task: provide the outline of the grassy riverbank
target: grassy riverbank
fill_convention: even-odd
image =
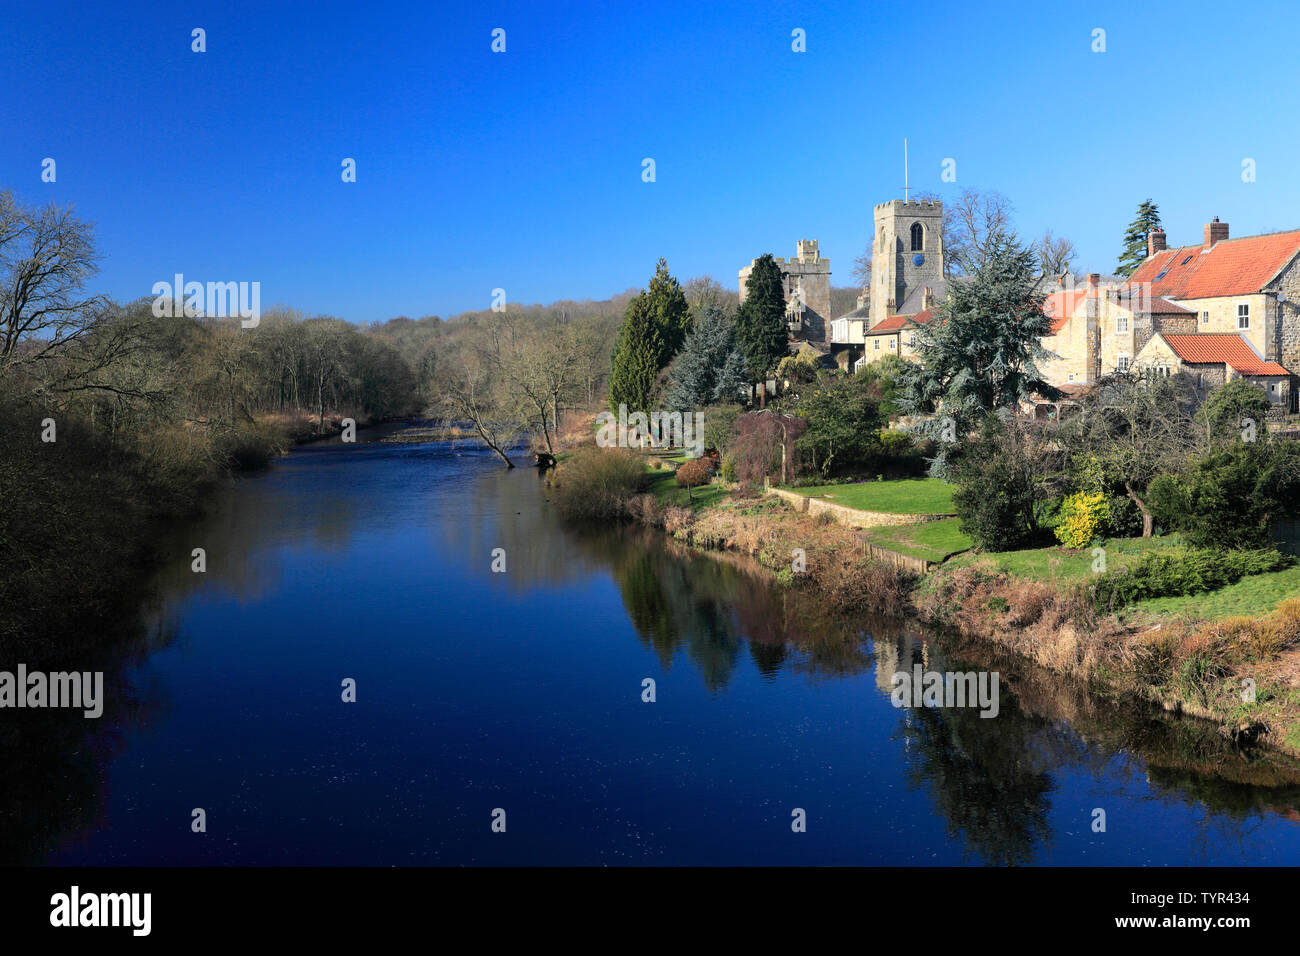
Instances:
[[[1193,593],[1102,606],[1098,595],[1133,592],[1097,589],[1098,581],[1150,570],[1153,555],[1175,570],[1201,558],[1174,536],[1106,541],[1103,572],[1093,551],[1046,547],[988,554],[963,551],[970,546],[955,519],[857,531],[822,515],[812,518],[779,499],[711,485],[688,496],[667,471],[661,474],[641,463],[640,493],[628,496],[624,513],[644,523],[661,527],[679,541],[697,548],[747,553],[790,586],[816,588],[841,612],[895,614],[1000,650],[1077,681],[1099,695],[1150,701],[1167,709],[1213,721],[1225,736],[1239,742],[1257,742],[1300,757],[1300,567],[1247,575],[1236,582]],[[866,540],[939,563],[938,569],[922,577],[868,557]],[[880,506],[905,483],[858,486],[857,499]],[[938,508],[936,493],[923,502]],[[555,480],[566,482],[563,464]]]

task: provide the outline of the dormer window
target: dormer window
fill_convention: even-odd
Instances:
[[[923,238],[924,234],[922,225],[918,222],[912,224],[910,231],[911,251],[921,251],[923,248]]]

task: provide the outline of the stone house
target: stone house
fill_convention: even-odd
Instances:
[[[1146,375],[1165,376],[1185,372],[1192,376],[1203,395],[1211,389],[1239,377],[1245,379],[1263,390],[1271,404],[1283,410],[1291,405],[1291,373],[1279,363],[1263,359],[1242,335],[1229,333],[1157,333],[1144,346],[1135,359],[1134,368]]]
[[[1278,364],[1294,372],[1300,369],[1300,230],[1231,239],[1229,226],[1216,218],[1204,226],[1202,244],[1168,249],[1163,230],[1155,230],[1148,236],[1148,258],[1131,277],[1130,286],[1148,296],[1168,298],[1196,314],[1196,333],[1238,335],[1262,361]],[[1285,392],[1291,397],[1284,408],[1295,412],[1297,393],[1294,375]]]
[[[1174,302],[1116,282],[1102,284],[1099,274],[1090,274],[1081,289],[1065,288],[1045,296],[1043,309],[1051,321],[1051,333],[1039,341],[1053,355],[1041,369],[1047,381],[1059,387],[1088,383],[1103,375],[1127,370],[1152,336],[1163,332],[1196,333],[1196,313]]]

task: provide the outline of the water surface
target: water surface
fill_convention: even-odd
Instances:
[[[898,709],[889,701],[890,677],[898,667],[964,668],[937,640],[888,622],[837,619],[815,598],[781,589],[738,562],[690,554],[656,533],[626,526],[572,527],[557,519],[533,470],[504,471],[495,457],[462,445],[366,442],[308,446],[222,493],[207,520],[179,532],[149,627],[120,668],[102,721],[66,720],[5,749],[5,761],[24,781],[4,804],[7,861],[64,864],[1294,864],[1300,861],[1300,792],[1267,764],[1235,755],[1201,728],[1116,709],[1038,674],[1004,672],[999,717],[981,720],[976,710]],[[207,549],[207,573],[190,572],[191,547]],[[192,809],[206,810],[207,833],[191,832]],[[807,833],[791,832],[794,809],[806,811]],[[356,680],[356,703],[340,700],[345,678]],[[643,679],[656,681],[656,702],[642,702]],[[506,833],[491,831],[496,808],[506,811]],[[506,572],[491,571],[496,548],[505,549]],[[1096,808],[1106,812],[1106,833],[1091,830]]]

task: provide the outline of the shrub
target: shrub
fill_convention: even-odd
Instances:
[[[682,464],[675,473],[675,479],[677,486],[688,488],[688,499],[691,495],[691,489],[707,484],[711,481],[712,471],[707,462],[702,459],[693,459]]]
[[[1080,492],[1066,497],[1062,503],[1054,533],[1058,540],[1068,548],[1083,548],[1099,536],[1109,519],[1109,504],[1105,494]]]
[[[761,484],[766,476],[777,474],[787,481],[794,475],[794,445],[808,424],[803,419],[770,410],[746,413],[737,420],[737,437],[733,445],[736,458],[736,474],[741,481]]]
[[[719,472],[721,478],[727,482],[734,482],[736,479],[736,455],[728,450],[722,457]]]
[[[1099,609],[1113,609],[1150,598],[1187,595],[1216,590],[1250,575],[1280,570],[1294,563],[1294,559],[1271,549],[1239,550],[1224,551],[1200,548],[1147,551],[1138,562],[1126,570],[1106,575],[1091,586],[1093,605]]]
[[[646,475],[642,458],[631,450],[583,446],[551,472],[549,478],[553,501],[560,510],[573,517],[612,517],[629,515],[631,499],[644,487]]]
[[[735,437],[736,420],[741,416],[741,409],[735,404],[722,404],[708,407],[703,410],[704,424],[702,438],[705,448],[714,448],[724,452],[731,448]]]
[[[1029,542],[1039,531],[1038,505],[1041,497],[1038,486],[1042,470],[1039,454],[1031,436],[1012,423],[1003,423],[991,415],[983,425],[979,437],[963,450],[953,470],[955,484],[954,509],[961,520],[961,531],[972,538],[978,548],[993,551],[1012,550]]]
[[[1142,532],[1142,517],[1135,502],[1125,495],[1117,495],[1109,498],[1107,503],[1109,517],[1107,530],[1110,536],[1123,538],[1140,536]],[[1168,527],[1168,522],[1160,522],[1160,527]]]

